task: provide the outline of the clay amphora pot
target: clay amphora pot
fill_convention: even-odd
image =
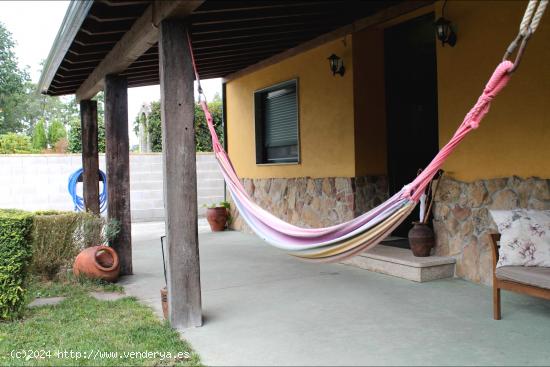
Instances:
[[[413,228],[408,232],[409,244],[414,256],[419,257],[425,257],[430,256],[431,249],[435,246],[435,238],[434,233],[432,229],[428,224],[415,222],[413,224]]]
[[[212,231],[223,231],[225,228],[227,222],[228,214],[226,207],[216,207],[214,208],[208,208],[206,214],[207,220],[210,225]]]
[[[117,253],[111,247],[103,246],[94,246],[85,249],[80,252],[76,258],[73,267],[73,273],[77,276],[82,275],[92,279],[99,279],[111,282],[113,282],[117,280],[119,273],[119,259]]]

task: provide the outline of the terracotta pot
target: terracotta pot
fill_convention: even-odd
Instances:
[[[112,282],[117,280],[119,273],[119,259],[117,253],[111,247],[103,246],[95,246],[84,249],[80,252],[76,258],[73,267],[73,273],[77,276],[82,275],[94,279],[100,279]]]
[[[212,231],[216,232],[217,231],[223,231],[226,225],[228,216],[227,209],[223,207],[216,207],[214,208],[208,208],[206,214],[207,220],[210,226]]]
[[[167,289],[168,288],[164,287],[160,289],[161,299],[162,308],[164,319],[168,319],[168,299],[167,301],[168,294]]]
[[[419,257],[425,257],[430,256],[431,249],[435,246],[435,240],[434,233],[432,229],[429,225],[422,223],[414,222],[412,229],[408,232],[409,244],[411,249],[414,256]]]

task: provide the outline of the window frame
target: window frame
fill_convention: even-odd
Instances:
[[[255,147],[255,158],[256,165],[266,166],[277,165],[297,165],[301,164],[301,146],[300,123],[299,83],[298,77],[287,80],[256,90],[252,93],[253,101],[254,125]],[[265,122],[263,118],[262,99],[261,97],[267,93],[271,92],[291,84],[295,84],[296,115],[297,149],[297,154],[296,161],[278,162],[270,162],[266,160],[265,153],[264,136],[263,129],[265,125]]]

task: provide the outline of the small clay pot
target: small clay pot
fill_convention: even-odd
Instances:
[[[76,258],[73,267],[73,273],[77,276],[82,275],[92,279],[99,279],[111,282],[113,282],[117,280],[119,273],[119,259],[115,250],[110,247],[104,246],[94,246],[85,249],[80,252]]]
[[[206,213],[206,217],[212,231],[216,232],[225,230],[226,224],[227,224],[228,214],[227,209],[223,207],[217,207],[213,208],[208,208]]]
[[[434,233],[432,229],[429,225],[423,223],[413,222],[413,226],[408,233],[409,243],[411,249],[414,256],[419,257],[425,257],[430,256],[431,249],[435,246],[435,238]]]
[[[160,289],[161,299],[162,308],[164,319],[168,319],[168,302],[167,298],[168,296],[168,292],[166,287],[164,287]]]

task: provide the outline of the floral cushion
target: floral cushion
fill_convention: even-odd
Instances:
[[[497,225],[498,229],[501,234],[498,267],[507,266],[535,266],[550,267],[550,211],[541,211],[521,209],[506,211],[490,211],[492,217]]]

